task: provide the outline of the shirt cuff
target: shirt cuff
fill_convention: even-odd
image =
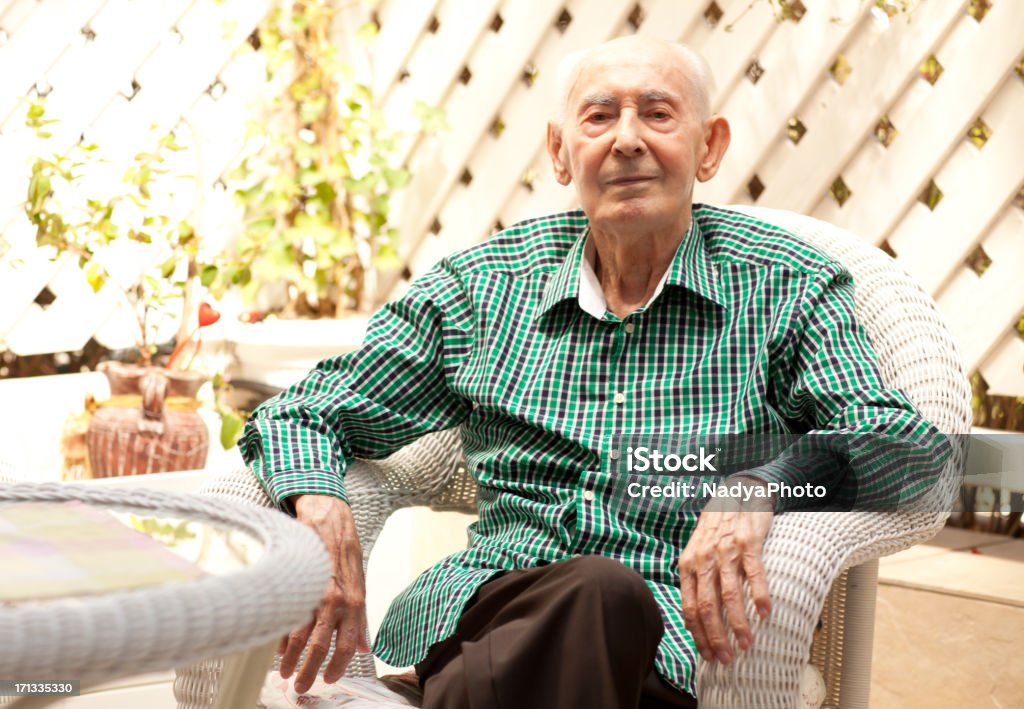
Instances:
[[[344,481],[347,462],[335,454],[328,440],[296,425],[279,421],[257,419],[250,420],[239,446],[243,457],[275,506],[286,513],[294,514],[293,504],[285,502],[289,497],[305,494],[331,495],[348,502]]]
[[[348,503],[348,499],[343,480],[336,472],[319,470],[276,472],[268,478],[257,472],[257,476],[270,498],[277,508],[293,516],[295,514],[293,501],[288,499],[301,495],[310,494],[334,496]]]

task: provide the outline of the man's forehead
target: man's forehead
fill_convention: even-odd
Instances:
[[[632,59],[624,61],[588,61],[581,69],[569,95],[569,105],[579,106],[596,103],[605,104],[616,103],[628,98],[639,102],[664,101],[683,101],[691,83],[686,70],[679,62],[668,64]]]

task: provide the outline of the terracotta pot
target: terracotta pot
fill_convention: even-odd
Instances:
[[[195,395],[204,381],[203,377],[191,372],[171,371],[154,367],[146,368],[114,362],[104,362],[98,367],[109,379],[112,397],[104,402],[98,402],[90,420],[86,438],[90,468],[92,477],[110,477],[204,468],[209,446],[209,435],[205,423],[196,411],[199,405]]]

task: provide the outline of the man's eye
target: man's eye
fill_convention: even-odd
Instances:
[[[593,122],[604,122],[610,118],[609,114],[603,113],[595,113],[590,115],[589,120]]]
[[[654,118],[658,120],[663,120],[669,118],[668,112],[661,110],[653,111],[650,115]]]

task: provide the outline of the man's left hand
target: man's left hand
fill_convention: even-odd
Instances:
[[[743,581],[747,581],[758,613],[763,620],[772,610],[762,558],[763,545],[773,519],[772,502],[763,498],[753,498],[747,502],[726,498],[715,498],[705,505],[693,534],[679,559],[683,616],[687,628],[693,636],[698,652],[705,661],[719,660],[727,665],[734,659],[723,622],[722,609],[727,611],[730,626],[742,652],[752,647],[753,637],[745,612]],[[758,481],[747,484],[764,484]]]

